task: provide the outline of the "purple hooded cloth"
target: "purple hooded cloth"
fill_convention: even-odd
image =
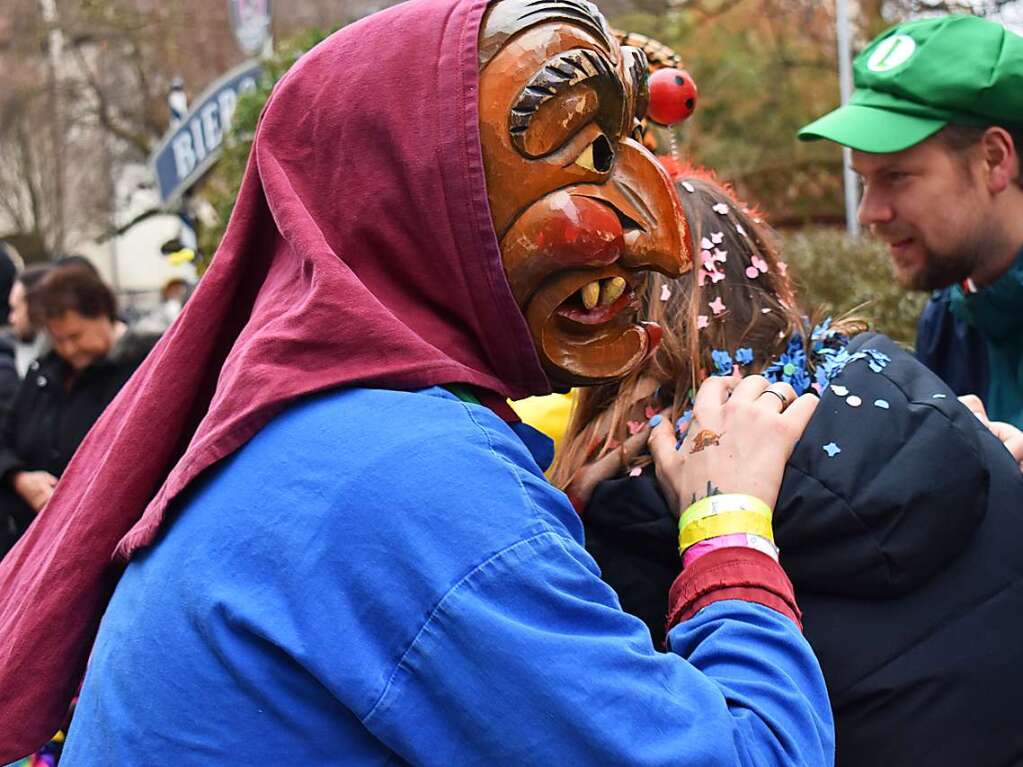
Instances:
[[[486,0],[412,0],[344,28],[302,58],[277,86],[264,111],[230,225],[209,270],[181,316],[86,438],[44,511],[0,566],[0,762],[10,761],[37,748],[58,728],[79,685],[98,624],[127,559],[154,541],[169,505],[202,471],[235,451],[288,404],[304,394],[344,385],[412,389],[457,381],[514,398],[550,391],[525,324],[507,285],[487,201],[478,125],[477,38]]]

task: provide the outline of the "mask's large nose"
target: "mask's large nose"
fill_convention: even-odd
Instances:
[[[609,180],[601,185],[581,185],[571,190],[574,195],[589,197],[607,202],[619,215],[624,233],[625,252],[620,260],[621,266],[636,270],[651,269],[676,278],[692,266],[692,256],[689,250],[686,219],[674,187],[665,171],[643,147],[631,139],[620,141],[614,168]]]

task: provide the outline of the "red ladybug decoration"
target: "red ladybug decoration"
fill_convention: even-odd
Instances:
[[[680,123],[689,118],[695,110],[698,97],[698,90],[694,80],[686,70],[674,68],[662,68],[651,74],[648,79],[649,85],[649,103],[647,111],[648,118],[659,125],[668,126]]]

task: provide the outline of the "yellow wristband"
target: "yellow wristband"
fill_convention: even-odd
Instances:
[[[737,494],[721,494],[709,496],[695,503],[686,509],[681,516],[679,523],[680,530],[692,521],[732,511],[745,511],[759,513],[765,516],[770,520],[772,516],[772,510],[766,503],[753,496]]]
[[[720,536],[738,533],[756,534],[773,542],[773,531],[770,518],[766,517],[760,512],[736,511],[723,513],[692,521],[683,527],[679,536],[679,550],[684,552],[689,547],[701,541]]]

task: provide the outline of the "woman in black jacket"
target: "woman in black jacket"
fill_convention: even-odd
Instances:
[[[50,497],[58,479],[88,430],[148,353],[158,337],[133,334],[117,317],[114,295],[93,270],[74,264],[55,268],[32,290],[29,300],[36,323],[47,330],[53,342],[53,350],[32,364],[6,413],[0,433],[0,554],[6,553]]]
[[[572,494],[583,514],[588,548],[626,609],[646,621],[656,642],[662,638],[668,590],[679,569],[678,522],[661,495],[649,459],[642,452],[649,413],[668,410],[684,433],[689,389],[708,373],[757,372],[791,383],[798,393],[816,387],[822,399],[788,466],[774,514],[775,540],[802,607],[805,635],[820,660],[835,713],[838,766],[845,767],[928,764],[982,767],[1023,763],[1023,643],[1023,482],[1016,457],[927,369],[885,337],[859,331],[855,323],[809,327],[794,308],[790,285],[771,242],[771,233],[718,185],[702,176],[682,177],[678,186],[701,256],[697,274],[674,281],[654,277],[647,298],[651,316],[665,327],[665,342],[643,372],[621,385],[582,395],[552,478]]]

